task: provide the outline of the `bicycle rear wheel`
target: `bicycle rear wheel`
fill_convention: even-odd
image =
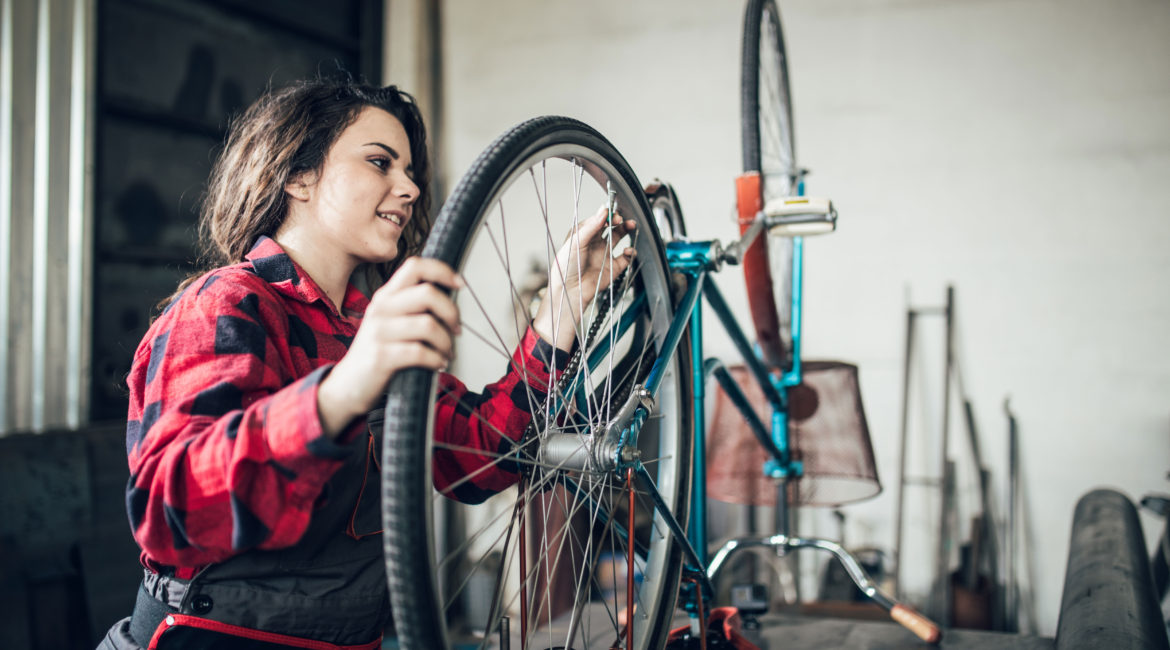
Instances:
[[[461,272],[468,286],[454,295],[463,321],[451,372],[475,392],[495,381],[509,365],[553,274],[561,273],[555,253],[575,225],[612,197],[618,213],[639,223],[627,240],[610,242],[611,252],[629,245],[637,249],[635,260],[623,275],[580,311],[576,350],[561,378],[539,387],[522,381],[510,400],[534,416],[514,430],[497,432],[521,441],[488,452],[453,446],[436,426],[436,373],[415,369],[399,373],[390,383],[384,431],[383,508],[388,577],[397,630],[403,648],[495,647],[503,634],[509,636],[511,648],[626,648],[625,624],[631,622],[634,648],[662,647],[676,601],[682,555],[647,496],[634,492],[631,518],[631,487],[601,461],[570,462],[576,452],[592,453],[597,443],[587,435],[604,427],[654,366],[671,320],[673,301],[665,254],[646,197],[622,157],[598,132],[568,118],[546,117],[527,121],[504,134],[475,161],[440,212],[422,255],[443,260]],[[654,411],[640,433],[637,450],[674,516],[684,522],[689,500],[691,361],[685,348],[662,365],[664,375]],[[478,462],[482,468],[442,490],[434,489],[435,462]],[[466,490],[479,472],[509,472],[516,484],[490,496]],[[483,399],[471,392],[452,408],[491,429],[479,412]],[[637,553],[632,570],[626,559],[631,543]],[[455,503],[469,494],[480,504]],[[626,594],[634,588],[632,608]]]
[[[791,101],[786,55],[779,14],[773,0],[749,0],[744,21],[741,80],[741,118],[744,171],[760,173],[762,195],[760,205],[766,205],[770,199],[798,194],[799,171],[796,166]],[[744,267],[751,313],[764,358],[770,365],[787,370],[792,362],[792,266],[793,244],[790,238],[769,235],[760,237],[761,245],[753,245],[745,255]]]

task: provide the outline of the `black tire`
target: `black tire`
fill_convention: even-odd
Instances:
[[[764,206],[772,198],[797,195],[800,172],[796,164],[791,99],[786,52],[779,14],[773,0],[748,0],[744,21],[741,79],[741,123],[744,172],[760,172]],[[790,238],[769,236],[765,238],[767,250],[767,263],[745,262],[745,277],[757,335],[766,360],[772,365],[786,369],[790,366],[792,349],[792,267],[793,245]]]
[[[594,183],[611,182],[619,214],[639,222],[630,243],[637,251],[635,264],[613,284],[621,286],[583,308],[596,332],[578,336],[576,363],[586,363],[599,341],[611,336],[620,312],[629,307],[633,323],[611,337],[610,358],[578,376],[593,382],[587,390],[564,390],[577,410],[559,409],[531,427],[520,447],[490,461],[499,468],[511,463],[525,474],[524,489],[506,489],[479,506],[447,505],[437,509],[433,481],[435,448],[449,455],[463,453],[435,440],[437,373],[415,369],[399,373],[390,383],[386,409],[382,488],[388,581],[401,648],[430,650],[451,647],[466,632],[483,645],[493,644],[507,610],[513,609],[509,573],[521,556],[539,566],[528,569],[526,632],[537,639],[527,646],[608,647],[615,641],[619,603],[585,601],[597,587],[600,550],[605,544],[624,554],[628,548],[610,520],[627,520],[617,507],[629,494],[605,472],[551,467],[544,447],[550,436],[607,422],[606,408],[620,406],[632,385],[645,379],[673,310],[664,249],[639,183],[620,154],[596,130],[569,118],[543,117],[524,122],[502,135],[477,158],[440,212],[422,255],[444,261],[462,273],[469,286],[456,294],[465,333],[457,338],[456,363],[472,358],[467,371],[478,371],[483,362],[470,346],[477,345],[470,319],[489,316],[486,297],[501,269],[508,278],[503,299],[519,326],[529,314],[533,295],[516,283],[522,272],[511,264],[514,250],[497,242],[510,225],[523,233],[522,214],[504,209],[516,191],[536,186],[546,232],[538,236],[560,245],[564,232],[552,232],[549,182],[531,170],[567,166],[581,195]],[[667,368],[654,412],[637,443],[676,519],[685,522],[690,492],[691,396],[691,359],[685,344]],[[635,505],[635,539],[644,580],[638,585],[634,647],[662,648],[675,605],[681,569],[681,552],[643,499]],[[542,635],[559,624],[551,612],[558,605],[546,594],[562,587],[572,580],[570,620],[603,609],[598,629],[582,630],[583,622],[567,626],[582,635],[549,644]],[[548,547],[520,554],[513,543],[513,530],[528,530]],[[496,578],[483,599],[470,598],[467,582],[486,576]],[[580,562],[581,581],[549,556],[556,551],[570,557],[565,562]],[[485,541],[499,546],[498,567],[489,568],[492,552],[472,549]],[[454,538],[461,556],[449,558],[436,549]],[[557,499],[579,499],[589,507],[583,515]],[[565,510],[564,522],[548,524],[557,515],[549,500]],[[482,514],[487,507],[487,524],[473,530],[471,522]],[[477,605],[486,606],[486,620],[471,616]],[[633,311],[640,295],[646,295],[645,312]],[[479,262],[498,255],[499,270]],[[508,530],[493,539],[489,529],[503,526]],[[559,384],[547,392],[559,396],[565,387]],[[456,409],[477,409],[474,399]],[[514,637],[520,625],[513,619],[509,626]],[[497,334],[511,330],[493,325]]]

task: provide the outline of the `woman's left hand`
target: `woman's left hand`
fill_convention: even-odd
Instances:
[[[599,291],[605,290],[634,260],[635,248],[625,246],[615,258],[615,246],[636,228],[636,221],[624,219],[616,212],[610,220],[608,208],[602,207],[595,215],[580,223],[558,252],[553,267],[549,272],[549,287],[533,321],[533,327],[538,335],[561,350],[571,350],[582,314]]]

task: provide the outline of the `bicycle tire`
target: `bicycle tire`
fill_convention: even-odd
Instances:
[[[517,605],[507,591],[524,582],[529,620],[523,617],[520,625],[534,640],[555,627],[551,612],[556,603],[546,594],[562,587],[561,556],[577,554],[584,561],[571,572],[588,578],[571,583],[570,629],[581,634],[565,640],[548,633],[550,646],[610,647],[619,631],[620,597],[597,604],[593,597],[603,544],[626,551],[612,521],[622,515],[616,505],[630,494],[588,473],[538,467],[539,452],[498,456],[492,463],[515,462],[532,474],[524,480],[549,488],[547,493],[508,488],[480,506],[451,505],[468,528],[454,546],[462,555],[452,559],[437,549],[450,541],[437,530],[446,520],[437,513],[433,479],[435,447],[443,445],[434,436],[437,373],[414,368],[397,374],[389,384],[386,406],[382,488],[387,574],[399,643],[404,648],[449,648],[458,640],[488,646]],[[569,118],[544,117],[526,121],[503,134],[478,157],[439,213],[422,255],[442,260],[463,273],[469,287],[456,292],[457,302],[493,283],[481,266],[470,272],[472,262],[501,249],[494,242],[507,223],[522,223],[514,211],[503,219],[504,206],[531,175],[539,196],[540,185],[532,169],[568,164],[583,184],[613,184],[619,214],[639,221],[630,243],[637,249],[636,262],[611,297],[609,313],[590,322],[602,337],[609,337],[613,366],[594,366],[580,375],[598,378],[584,400],[596,409],[560,410],[541,421],[569,427],[604,423],[603,402],[621,402],[620,392],[643,378],[664,334],[673,306],[663,245],[657,233],[645,195],[626,162],[607,140],[588,126]],[[668,363],[655,411],[638,443],[675,517],[685,523],[690,491],[691,359],[685,344]],[[635,564],[644,576],[638,584],[634,612],[635,648],[661,648],[665,643],[678,591],[683,555],[644,501],[635,504],[635,541],[646,549]],[[471,548],[491,536],[485,530],[503,525],[523,531],[540,527],[530,509],[538,500],[559,499],[562,495],[590,502],[585,534],[575,537],[580,514],[568,509],[564,525],[550,524],[535,544],[547,546],[547,554],[531,553],[543,564],[539,571],[524,570],[531,578],[508,588],[509,572],[520,561],[510,532],[491,541],[500,547],[487,552]],[[468,613],[480,599],[458,600],[468,591],[467,580],[457,585],[447,570],[455,561],[466,580],[496,573],[488,610],[482,625]],[[637,302],[638,291],[646,297],[647,312],[634,312],[634,324],[618,336],[612,315]],[[511,516],[473,530],[474,519],[488,505]],[[457,338],[456,361],[461,358],[473,314],[460,302],[464,334]],[[600,606],[610,618],[591,630],[582,630],[586,610],[594,614]],[[562,241],[549,224],[549,184],[544,182],[545,240]],[[595,336],[579,342],[581,360],[588,359]],[[550,425],[530,439],[543,445],[554,427]],[[622,368],[625,378],[613,382],[611,368]],[[491,553],[498,550],[499,568],[489,568]],[[525,300],[512,314],[525,313],[531,306]],[[576,492],[565,486],[565,479],[579,481]],[[508,298],[519,296],[513,276]],[[557,544],[547,543],[550,526]],[[511,274],[511,263],[499,265]],[[553,551],[562,554],[550,563]]]
[[[794,195],[798,190],[799,172],[796,165],[790,88],[785,47],[779,13],[773,0],[749,0],[745,13],[742,42],[741,73],[741,120],[744,172],[759,172],[761,176],[761,206],[766,205],[769,199]],[[791,238],[761,235],[759,243],[749,248],[743,262],[750,310],[764,360],[772,366],[786,370],[790,368],[792,360],[792,267],[793,245]]]

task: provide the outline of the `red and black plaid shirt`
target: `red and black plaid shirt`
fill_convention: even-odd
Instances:
[[[324,485],[350,454],[367,452],[367,445],[354,439],[365,423],[359,420],[334,441],[323,435],[317,408],[318,384],[350,346],[369,300],[351,284],[340,314],[313,280],[273,240],[262,237],[242,263],[212,271],[193,282],[154,322],[137,349],[128,379],[130,394],[127,435],[130,476],[126,498],[133,533],[142,550],[141,563],[155,571],[165,567],[194,568],[217,562],[252,548],[273,549],[291,546],[303,535]],[[511,444],[498,431],[518,440],[530,419],[523,380],[540,396],[550,384],[549,370],[563,359],[529,329],[513,356],[508,373],[477,396],[450,375],[441,374],[435,435],[453,447],[483,450],[485,454],[460,454],[436,459],[435,482],[440,490],[462,481],[457,491],[474,499],[512,485],[518,476],[499,463],[479,472]]]

